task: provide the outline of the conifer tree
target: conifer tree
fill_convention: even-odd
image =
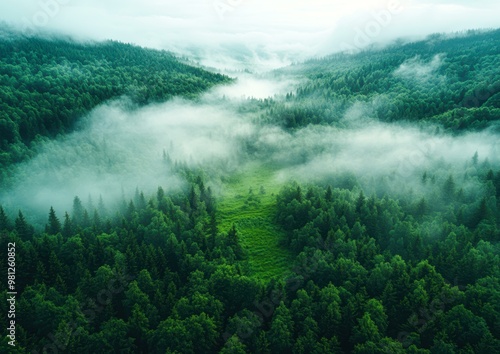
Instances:
[[[34,230],[32,226],[28,224],[22,212],[19,209],[18,216],[15,221],[15,229],[20,237],[23,238],[29,238],[33,236]]]
[[[55,213],[55,212],[52,206],[51,207],[49,213],[48,224],[47,224],[45,229],[46,233],[53,235],[58,234],[61,230],[61,224]]]
[[[10,229],[10,222],[2,206],[0,206],[0,232],[2,231],[6,231]]]

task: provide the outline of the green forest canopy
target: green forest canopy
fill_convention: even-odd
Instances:
[[[174,96],[192,98],[214,85],[231,81],[228,77],[181,63],[175,56],[168,52],[142,48],[128,44],[111,41],[100,43],[80,43],[59,39],[44,39],[33,37],[17,37],[0,39],[0,139],[0,167],[24,160],[29,153],[30,144],[38,137],[51,137],[70,132],[81,117],[98,105],[108,100],[126,95],[139,105],[166,100]]]
[[[290,92],[285,102],[270,107],[269,112],[265,119],[289,128],[301,127],[310,124],[334,124],[342,126],[342,118],[354,102],[364,102],[370,116],[385,122],[405,121],[414,123],[433,122],[452,132],[484,129],[500,119],[500,30],[482,32],[470,32],[452,35],[434,35],[423,41],[406,44],[393,45],[381,50],[367,50],[357,54],[338,54],[296,65],[278,71],[276,75],[295,75],[307,77],[308,82],[300,86],[296,92]]]
[[[18,308],[17,331],[18,353],[37,351],[132,353],[500,353],[500,170],[473,156],[462,178],[436,176],[435,171],[425,171],[417,180],[429,194],[400,197],[364,193],[354,178],[345,186],[287,183],[275,196],[275,208],[269,208],[273,222],[283,232],[282,247],[296,259],[286,276],[263,281],[250,272],[248,253],[241,245],[238,227],[223,229],[218,200],[206,180],[181,164],[170,167],[189,184],[183,191],[167,194],[161,186],[153,196],[138,191],[131,200],[122,200],[118,208],[111,208],[102,201],[93,206],[75,197],[69,213],[48,209],[46,229],[35,231],[21,211],[13,219],[0,207],[1,248],[6,250],[8,242],[16,242]],[[291,69],[309,77],[309,82],[284,99],[246,102],[264,108],[262,116],[264,124],[279,124],[290,130],[309,124],[343,124],[341,118],[350,104],[358,100],[370,103],[380,94],[389,99],[375,117],[381,120],[435,121],[455,133],[489,127],[498,119],[498,30],[447,39],[434,37],[426,41],[350,56],[340,55],[304,64]],[[15,136],[4,144],[7,165],[17,148],[26,155],[26,144],[37,135],[60,134],[70,130],[77,118],[104,99],[130,93],[140,103],[166,99],[175,93],[190,96],[228,78],[184,66],[163,53],[115,43],[95,44],[92,56],[79,45],[33,39],[43,49],[24,52],[27,59],[66,48],[75,55],[55,65],[74,67],[77,73],[95,67],[96,76],[117,77],[109,87],[92,75],[89,79],[98,92],[107,92],[108,97],[80,101],[80,79],[67,78],[74,88],[69,95],[62,84],[55,84],[53,98],[73,97],[57,106],[77,114],[51,132],[42,121],[30,126],[34,135],[23,137],[20,126],[9,118]],[[168,59],[184,73],[193,70],[191,81],[181,80],[180,89],[168,85],[153,94],[143,77],[157,77],[138,61],[116,55],[120,50],[135,52],[134,58]],[[431,76],[412,82],[394,74],[403,65],[421,69]],[[251,208],[259,208],[258,185],[241,198],[251,200]],[[11,91],[43,96],[39,91],[14,84],[7,84]],[[116,68],[105,60],[101,51],[114,53]],[[471,182],[482,186],[475,195],[466,190]],[[10,55],[17,58],[12,70],[23,63],[23,56]],[[488,95],[476,96],[480,87],[487,87]],[[1,313],[7,313],[8,302],[0,302]],[[476,97],[478,101],[469,107],[467,97]],[[27,73],[23,86],[34,78]],[[1,273],[6,274],[6,263],[1,262]],[[10,74],[3,74],[2,80],[10,80]],[[14,111],[21,104],[13,100]],[[89,55],[87,62],[77,59]],[[199,79],[205,86],[194,84]]]

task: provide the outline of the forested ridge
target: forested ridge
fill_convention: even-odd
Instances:
[[[167,100],[175,95],[192,98],[214,85],[230,81],[229,77],[209,72],[181,63],[171,53],[143,48],[118,42],[86,43],[71,42],[64,39],[46,39],[34,37],[24,37],[14,34],[4,35],[0,39],[0,142],[0,168],[21,161],[30,155],[30,144],[38,137],[51,137],[70,132],[74,127],[76,122],[92,109],[105,101],[125,95],[140,105]]]
[[[274,73],[279,77],[306,77],[296,91],[264,100],[251,99],[235,104],[237,112],[253,112],[256,134],[240,138],[243,146],[225,145],[238,150],[241,166],[224,169],[225,163],[209,166],[173,160],[166,149],[156,162],[158,170],[183,182],[177,188],[164,183],[154,191],[123,191],[120,200],[82,196],[65,196],[74,202],[70,210],[57,210],[48,202],[45,227],[35,228],[23,210],[8,210],[0,205],[0,230],[2,251],[14,242],[16,250],[16,348],[9,346],[4,325],[1,345],[12,353],[322,353],[438,354],[500,353],[500,165],[479,153],[459,157],[462,165],[453,165],[443,157],[413,166],[406,174],[389,171],[360,173],[347,170],[300,182],[283,179],[283,175],[335,147],[328,141],[374,121],[386,128],[403,123],[424,129],[430,122],[434,138],[450,138],[484,131],[483,139],[498,137],[500,31],[466,33],[454,37],[433,36],[424,41],[351,55],[341,54],[292,66]],[[17,48],[1,43],[10,50],[0,67],[6,86],[0,114],[32,107],[33,116],[41,117],[47,103],[47,118],[26,123],[22,116],[0,120],[13,129],[13,141],[4,139],[3,173],[8,173],[18,159],[29,158],[29,141],[48,139],[71,130],[78,118],[106,99],[128,94],[137,105],[160,101],[178,94],[190,98],[216,84],[230,81],[227,77],[180,64],[169,54],[116,43],[86,45],[34,39],[18,41]],[[328,130],[328,135],[313,134],[309,139],[326,139],[327,145],[301,145],[300,151],[280,151],[304,131],[316,133]],[[437,142],[417,155],[436,154],[441,145]],[[279,143],[265,145],[257,136],[260,132]],[[50,92],[44,95],[37,88],[46,79]],[[30,123],[32,135],[24,136],[22,125]],[[9,302],[1,301],[1,314],[8,313]],[[357,120],[349,118],[354,107],[360,107]],[[59,109],[72,115],[70,120],[63,121]],[[1,262],[0,273],[7,274],[7,262]],[[256,245],[266,251],[246,249]],[[269,262],[270,255],[282,258]]]
[[[331,124],[343,126],[342,118],[353,104],[362,102],[369,116],[387,122],[397,121],[435,123],[454,133],[466,130],[480,130],[489,127],[500,119],[500,44],[500,30],[481,32],[472,31],[453,35],[433,35],[425,40],[402,45],[398,44],[379,50],[366,50],[356,54],[338,54],[300,64],[278,71],[277,75],[288,73],[306,76],[310,81],[287,95],[287,101],[272,107],[265,118],[289,128],[294,128],[312,124]]]

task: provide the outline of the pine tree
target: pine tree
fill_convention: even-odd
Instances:
[[[293,334],[294,333],[293,328],[294,326],[291,315],[289,310],[282,301],[275,311],[272,322],[270,330],[268,333],[269,337],[268,337],[272,351],[275,353],[282,353],[287,352],[292,348]]]
[[[87,203],[86,208],[87,210],[91,211],[95,208],[91,194],[89,194],[87,199]]]
[[[445,182],[443,186],[442,192],[444,200],[449,202],[450,201],[454,199],[456,186],[452,175],[451,174]]]
[[[220,352],[220,354],[244,354],[248,352],[246,346],[239,339],[237,335],[233,335],[233,336],[229,338]]]
[[[422,197],[417,204],[416,208],[415,213],[417,217],[421,217],[424,216],[427,210],[427,203],[424,197]]]
[[[237,230],[234,224],[233,224],[227,235],[227,238],[228,244],[233,250],[238,260],[239,259],[243,259],[244,257],[244,252],[239,242],[239,238]]]
[[[472,160],[473,166],[477,166],[478,162],[478,152],[476,151],[472,158]]]
[[[18,216],[15,221],[15,229],[18,234],[21,238],[29,238],[33,236],[34,232],[34,230],[32,226],[28,224],[22,212],[19,210]]]
[[[72,236],[73,234],[73,225],[70,217],[68,213],[66,212],[65,211],[64,224],[63,222],[62,235],[66,238],[68,238]]]
[[[98,209],[99,214],[102,218],[106,218],[107,216],[107,211],[103,200],[102,195],[100,195],[98,205]]]
[[[189,194],[189,204],[191,208],[191,209],[196,210],[198,207],[198,196],[194,185],[192,185]]]
[[[331,202],[333,199],[333,194],[331,186],[328,186],[325,196],[325,198],[327,202]]]
[[[162,187],[160,186],[159,185],[157,192],[157,202],[160,203],[161,203],[164,197],[165,197],[165,193]]]
[[[136,203],[137,207],[138,210],[142,210],[146,209],[147,205],[146,199],[143,192],[141,191],[139,195],[138,199]]]
[[[126,215],[125,215],[128,219],[132,218],[132,217],[136,210],[135,206],[132,200],[130,200],[130,201],[127,208]]]
[[[97,209],[94,210],[93,221],[93,225],[94,229],[98,232],[100,231],[102,226],[102,222],[101,218]]]
[[[295,199],[296,199],[300,202],[302,202],[303,195],[302,194],[302,190],[300,186],[297,186],[296,192],[296,196]]]
[[[217,226],[217,221],[215,215],[215,213],[211,213],[213,214],[210,214],[209,233],[210,241],[209,243],[209,247],[211,250],[215,248],[216,244],[216,238],[218,229]]]
[[[365,203],[365,197],[363,193],[363,191],[362,190],[359,194],[358,198],[356,202],[356,212],[360,212]]]
[[[73,222],[75,225],[79,225],[83,220],[84,214],[84,208],[80,199],[77,195],[74,199],[73,202],[73,209],[72,218]]]
[[[479,206],[476,211],[472,216],[470,223],[470,227],[474,228],[478,226],[480,222],[488,217],[488,208],[486,198],[483,198],[480,203]]]
[[[4,211],[3,207],[0,206],[0,231],[6,231],[10,230],[10,222],[7,216]]]
[[[84,209],[82,221],[81,222],[81,226],[84,228],[90,227],[91,226],[91,222],[90,217],[86,209]]]
[[[427,171],[426,170],[422,176],[421,182],[425,185],[427,183],[428,177]]]
[[[381,338],[378,327],[372,319],[369,313],[366,311],[362,318],[358,319],[358,324],[354,327],[352,336],[351,340],[354,344],[363,343],[370,341],[370,342],[377,343]]]
[[[61,231],[61,224],[55,213],[55,212],[52,206],[51,207],[49,213],[48,224],[46,225],[45,232],[52,235],[55,235]]]

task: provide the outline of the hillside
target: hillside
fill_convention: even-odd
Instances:
[[[84,44],[48,39],[2,39],[0,51],[2,165],[0,173],[9,177],[8,188],[0,189],[0,245],[8,262],[0,262],[0,272],[5,276],[0,313],[16,315],[1,331],[1,353],[186,353],[241,354],[245,353],[342,354],[466,354],[500,353],[500,256],[499,30],[430,37],[424,41],[313,60],[273,72],[270,77],[236,81],[234,86],[211,88],[234,80],[179,63],[171,54],[114,42]],[[291,82],[298,88],[263,99],[231,98],[244,91],[271,87],[276,81]],[[98,106],[105,101],[124,96],[112,104]]]
[[[278,76],[296,75],[306,77],[309,81],[287,96],[287,102],[274,108],[270,120],[290,128],[304,126],[308,124],[326,124],[343,125],[342,119],[354,102],[362,103],[366,114],[373,118],[387,122],[431,122],[440,125],[449,132],[457,133],[466,129],[481,130],[493,125],[500,119],[500,44],[500,30],[480,32],[471,31],[452,35],[434,35],[423,41],[393,45],[381,50],[368,50],[355,54],[337,54],[321,59],[308,61],[276,72]]]
[[[171,53],[143,48],[127,44],[112,41],[101,43],[79,43],[61,39],[45,39],[33,37],[23,37],[14,34],[4,35],[0,39],[0,84],[3,88],[0,92],[0,167],[23,160],[30,155],[30,144],[38,137],[52,137],[72,131],[76,122],[93,108],[108,100],[126,95],[136,104],[143,105],[148,103],[165,101],[174,96],[193,98],[200,93],[215,85],[231,81],[228,77],[212,73],[180,63]]]

